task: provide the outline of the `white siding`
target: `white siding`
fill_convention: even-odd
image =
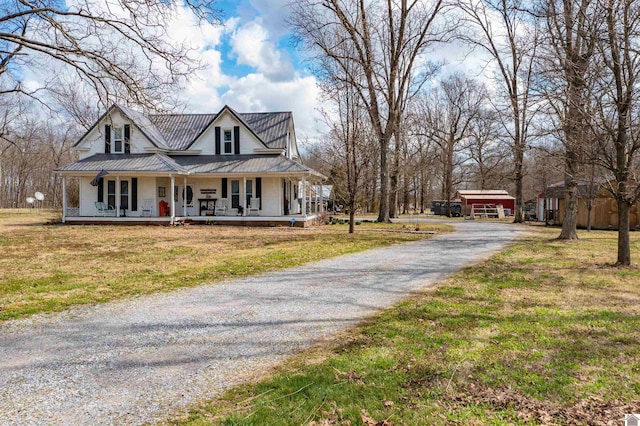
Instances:
[[[240,154],[252,154],[255,149],[266,148],[252,133],[241,124],[228,112],[224,111],[196,141],[190,149],[195,150],[202,150],[202,155],[215,155],[215,127],[221,127],[221,152],[225,152],[222,139],[222,129],[228,128],[232,130],[234,126],[240,126]]]
[[[126,214],[131,217],[142,216],[143,199],[152,199],[153,203],[152,216],[157,215],[158,209],[158,200],[155,194],[156,192],[155,177],[138,177],[138,196],[137,211],[133,211],[127,210]],[[98,187],[91,186],[90,182],[94,177],[82,177],[80,180],[80,201],[79,212],[80,216],[97,216],[97,211],[95,207],[95,203],[98,199]],[[104,176],[104,202],[107,203],[107,180],[116,180],[116,177],[112,175]],[[131,181],[132,176],[120,176],[120,180],[126,180]],[[129,184],[129,192],[131,198],[131,183]]]
[[[282,188],[282,178],[262,178],[262,209],[259,215],[266,216],[279,216],[283,214]]]
[[[118,127],[122,127],[126,124],[131,124],[131,130],[130,140],[131,144],[131,153],[144,153],[146,147],[153,147],[153,145],[136,126],[124,117],[118,110],[114,110],[111,114],[107,115],[104,119],[85,136],[78,148],[89,148],[89,151],[80,151],[79,155],[79,159],[83,159],[95,154],[104,153],[105,144],[104,137],[105,124],[109,124]]]

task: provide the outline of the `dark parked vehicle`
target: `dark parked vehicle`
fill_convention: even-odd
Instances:
[[[432,214],[446,216],[447,214],[447,206],[448,202],[444,200],[435,200],[431,202],[431,208]],[[451,204],[451,217],[459,217],[462,215],[461,202],[452,201]]]

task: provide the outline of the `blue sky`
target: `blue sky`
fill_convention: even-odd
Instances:
[[[216,112],[226,103],[240,112],[279,111],[293,111],[299,140],[314,136],[320,131],[319,96],[315,78],[305,69],[300,54],[293,49],[290,34],[286,24],[287,0],[249,0],[235,1],[225,0],[216,2],[216,7],[222,9],[224,26],[205,25],[198,28],[185,10],[183,15],[176,20],[175,28],[168,28],[169,34],[188,41],[192,46],[196,46],[199,57],[209,67],[197,75],[183,95],[190,112]]]

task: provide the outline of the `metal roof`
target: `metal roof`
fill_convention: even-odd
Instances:
[[[461,198],[475,200],[515,200],[515,198],[509,195],[501,194],[485,194],[481,195],[477,194],[468,194],[466,195],[461,195]]]
[[[136,126],[150,139],[153,144],[160,148],[167,149],[170,147],[163,135],[149,119],[144,114],[124,106],[116,105],[124,114],[131,119]]]
[[[214,121],[218,114],[158,114],[149,116],[150,122],[154,124],[172,150],[186,150],[205,129]],[[292,118],[292,112],[245,113],[237,113],[238,118],[270,148],[285,149],[286,145],[287,135],[289,131],[289,123]]]
[[[486,195],[509,195],[507,190],[458,190],[457,193],[461,196],[465,196]]]
[[[75,162],[56,170],[66,172],[98,172],[102,170],[110,171],[153,172],[184,172],[181,166],[172,159],[163,154],[96,154],[87,158]]]
[[[228,155],[216,156],[212,155],[172,156],[161,154],[96,154],[85,159],[77,161],[56,170],[62,172],[97,172],[104,170],[111,172],[123,171],[130,172],[172,172],[185,175],[210,174],[252,174],[256,175],[265,174],[288,174],[313,175],[324,178],[321,174],[306,166],[282,155],[257,154],[253,155]]]
[[[174,156],[174,160],[190,174],[269,174],[273,173],[278,174],[312,174],[321,177],[325,177],[312,169],[282,155],[259,155],[227,155],[215,156],[211,155],[189,156]]]
[[[240,113],[238,114],[245,122],[249,126],[259,135],[265,144],[271,148],[285,149],[290,120],[292,120],[292,112],[271,112],[269,113]]]
[[[149,116],[150,121],[156,126],[158,131],[163,134],[164,138],[168,143],[170,149],[178,151],[187,149],[191,144],[215,118],[217,114],[158,114]]]
[[[186,150],[216,118],[221,112],[227,109],[234,115],[269,148],[280,149],[285,149],[292,118],[292,112],[238,113],[226,105],[219,113],[205,114],[152,114],[147,116],[142,113],[122,105],[114,104],[73,146],[77,146],[91,130],[109,114],[114,108],[118,108],[122,113],[130,119],[155,146],[162,149],[178,151]]]

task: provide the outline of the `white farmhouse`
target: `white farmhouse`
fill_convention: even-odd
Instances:
[[[74,146],[80,156],[79,160],[57,170],[63,177],[63,222],[173,222],[188,219],[195,221],[213,221],[217,223],[266,225],[281,224],[303,226],[316,217],[319,203],[303,202],[312,185],[320,185],[326,177],[301,163],[298,151],[292,112],[238,113],[226,105],[216,114],[181,114],[145,115],[121,105],[113,105]],[[67,208],[66,177],[78,177],[80,184],[79,207]],[[308,205],[317,207],[309,212]]]

